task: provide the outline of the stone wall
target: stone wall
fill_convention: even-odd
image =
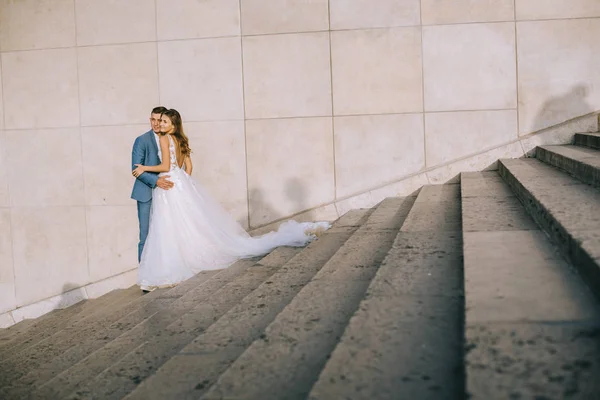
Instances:
[[[526,150],[520,139],[539,130],[600,110],[600,1],[594,0],[169,0],[0,0],[0,311],[14,320],[36,315],[59,304],[100,294],[112,288],[132,284],[135,278],[137,223],[135,203],[129,199],[132,181],[128,166],[133,138],[149,129],[149,110],[159,104],[181,111],[194,153],[195,175],[244,226],[252,228],[311,209],[310,218],[334,218],[350,206],[370,204],[389,194],[402,194],[425,183],[441,183],[465,168],[484,168],[498,156],[519,156]]]

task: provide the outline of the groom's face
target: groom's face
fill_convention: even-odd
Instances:
[[[150,121],[152,129],[155,133],[159,133],[160,131],[161,114],[151,114]]]

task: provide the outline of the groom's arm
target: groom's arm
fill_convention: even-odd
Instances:
[[[136,169],[136,164],[144,164],[145,158],[145,153],[140,143],[139,144],[139,137],[134,143],[132,153],[132,171]],[[145,172],[136,178],[151,188],[155,187],[158,179],[158,175],[154,173]]]

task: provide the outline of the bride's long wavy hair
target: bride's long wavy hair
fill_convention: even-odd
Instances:
[[[162,115],[167,116],[171,121],[174,126],[174,130],[173,135],[179,143],[179,147],[182,155],[187,156],[191,155],[191,149],[189,145],[189,140],[185,133],[183,129],[181,115],[176,109],[170,109],[162,113]]]

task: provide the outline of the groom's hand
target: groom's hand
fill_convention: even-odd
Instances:
[[[169,175],[167,175],[159,177],[156,183],[156,186],[160,187],[162,189],[167,190],[173,187],[174,186],[173,182],[172,182],[166,178],[169,178]]]

